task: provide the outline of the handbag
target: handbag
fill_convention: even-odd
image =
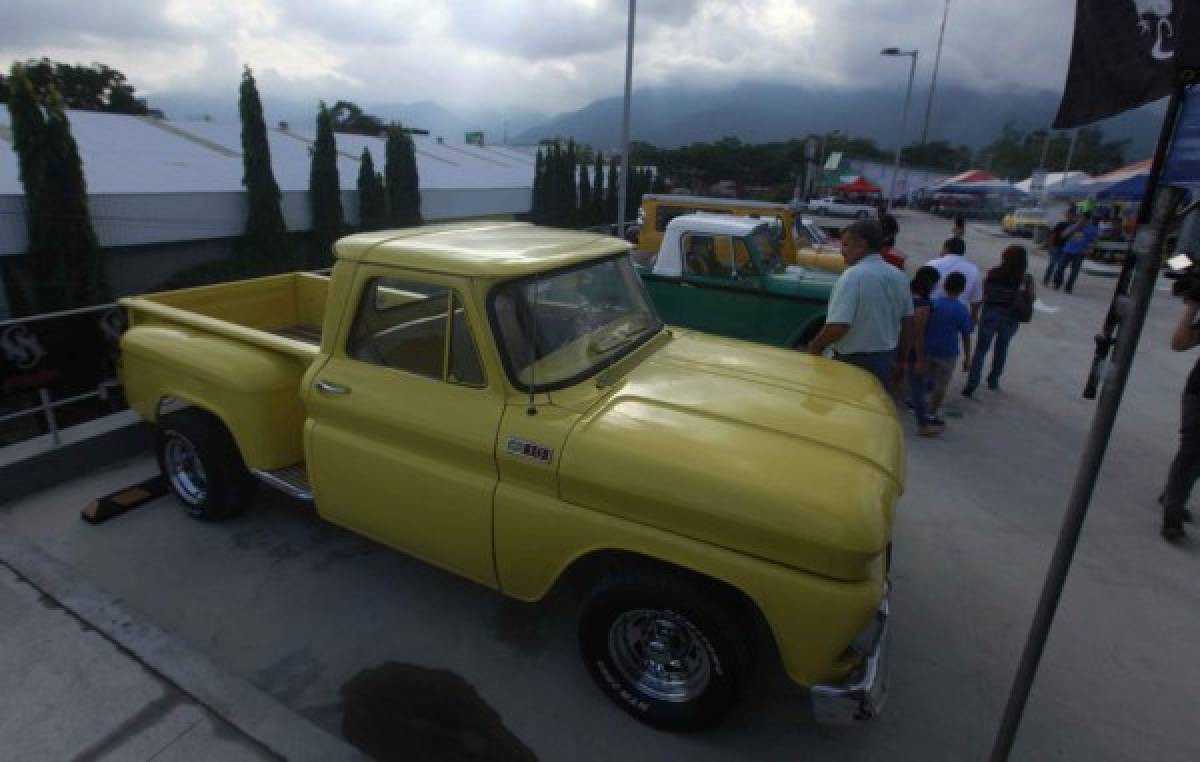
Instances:
[[[1032,282],[1032,276],[1026,274],[1021,286],[1018,290],[1013,304],[1010,310],[1010,316],[1018,322],[1023,323],[1027,323],[1031,322],[1034,310],[1033,306],[1034,300],[1031,288]]]

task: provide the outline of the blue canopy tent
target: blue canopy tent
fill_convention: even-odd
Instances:
[[[1104,201],[1140,201],[1143,197],[1146,189],[1148,174],[1137,174],[1108,186],[1096,193],[1096,199]]]

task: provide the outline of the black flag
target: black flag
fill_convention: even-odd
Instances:
[[[1200,43],[1200,7],[1185,14],[1185,6],[1196,0],[1077,0],[1076,20],[1068,76],[1061,104],[1053,126],[1057,128],[1078,127],[1128,110],[1170,94],[1176,66],[1195,65]]]

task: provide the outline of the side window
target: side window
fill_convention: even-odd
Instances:
[[[745,239],[737,237],[734,241],[734,265],[738,274],[745,276],[756,275],[757,271],[754,261],[747,247]]]
[[[367,284],[349,340],[347,352],[354,359],[457,384],[483,386],[485,381],[477,350],[461,299],[448,288],[390,278],[374,278]]]
[[[714,237],[710,235],[689,233],[682,237],[681,244],[684,260],[684,269],[686,274],[709,277],[718,275],[721,266],[717,258]]]

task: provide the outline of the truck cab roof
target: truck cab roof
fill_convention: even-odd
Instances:
[[[748,236],[758,228],[766,226],[766,222],[760,219],[721,214],[696,213],[685,215],[681,215],[671,220],[664,234],[662,246],[653,265],[653,274],[666,277],[681,277],[683,273],[683,254],[681,246],[682,236],[686,233],[693,233],[739,237]]]
[[[552,270],[623,253],[632,248],[629,243],[613,237],[599,234],[539,227],[527,223],[476,221],[361,233],[341,239],[336,244],[336,256],[343,260],[400,266],[412,269],[472,277],[511,278]]]

